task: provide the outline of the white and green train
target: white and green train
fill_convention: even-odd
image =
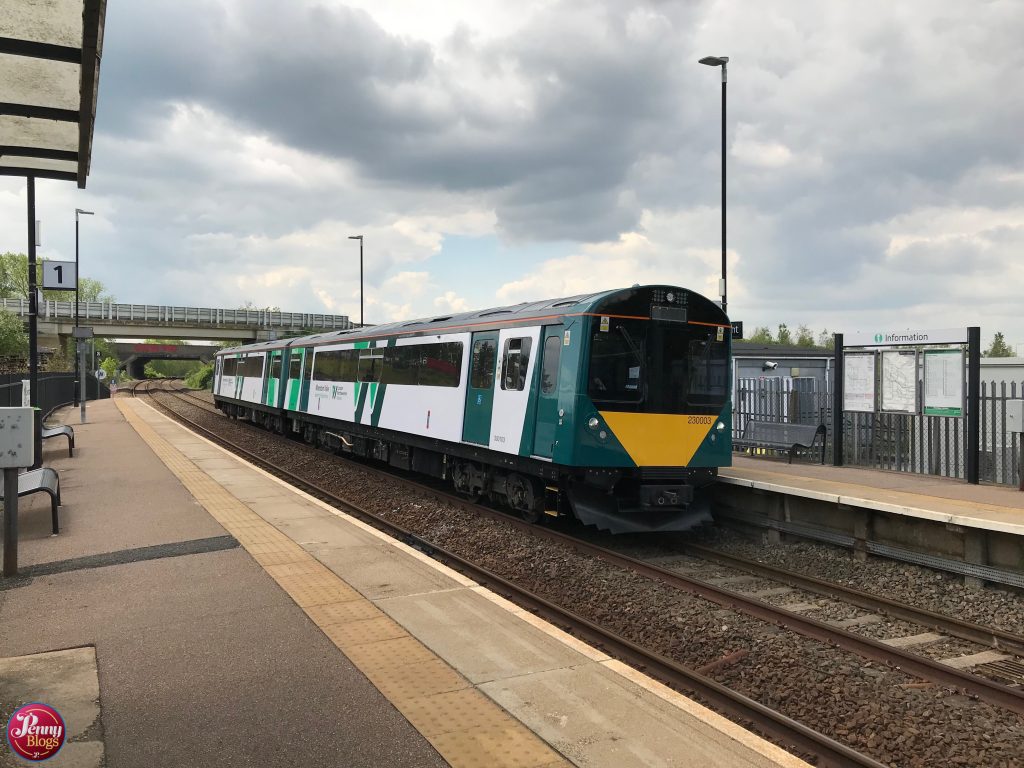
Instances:
[[[221,411],[332,451],[366,457],[450,481],[457,491],[471,497],[487,496],[514,509],[528,519],[565,514],[614,532],[685,530],[710,518],[700,490],[714,481],[718,467],[731,464],[730,323],[720,307],[695,292],[671,286],[639,287],[250,345],[221,351],[216,358],[214,397]]]

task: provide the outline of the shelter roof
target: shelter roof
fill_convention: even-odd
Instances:
[[[106,0],[3,0],[3,11],[0,15],[0,175],[76,180],[80,189],[85,187],[90,166],[106,5]]]

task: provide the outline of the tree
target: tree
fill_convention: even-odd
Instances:
[[[0,309],[0,356],[9,357],[24,357],[28,354],[29,342],[21,318],[9,311]]]
[[[809,347],[813,348],[815,345],[815,341],[813,333],[808,326],[802,324],[798,327],[797,334],[796,345],[802,347]]]
[[[791,346],[794,344],[792,334],[787,325],[783,323],[778,325],[778,334],[776,343],[780,345]]]
[[[119,361],[113,357],[105,357],[100,364],[100,368],[106,372],[108,380],[112,382],[116,379],[119,363]]]
[[[991,345],[984,353],[984,357],[1013,357],[1014,353],[1010,346],[1006,343],[1002,332],[996,332]]]
[[[6,252],[0,255],[0,298],[28,298],[28,258],[26,254]],[[83,277],[79,277],[79,302],[107,302],[116,300],[113,296],[106,292],[106,288],[100,281]],[[66,301],[74,301],[75,297],[74,291],[47,290],[44,295],[47,300]],[[42,263],[48,259],[42,258],[37,260],[37,285],[42,286]]]
[[[753,344],[770,345],[776,343],[770,331],[767,327],[756,327],[753,332],[748,341]]]
[[[827,349],[834,349],[834,335],[824,328],[819,335],[817,343],[819,347]]]

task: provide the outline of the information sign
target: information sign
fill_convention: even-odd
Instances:
[[[43,271],[43,289],[74,290],[77,285],[77,274],[75,261],[51,261],[42,261]]]
[[[924,393],[923,414],[928,415],[962,417],[964,408],[964,382],[965,378],[964,355],[960,349],[939,349],[924,351]]]
[[[916,351],[886,351],[881,353],[881,411],[915,413],[917,409],[917,385],[918,379]]]
[[[868,412],[874,412],[876,399],[875,392],[875,352],[865,353],[844,353],[843,400],[843,409],[847,411]]]

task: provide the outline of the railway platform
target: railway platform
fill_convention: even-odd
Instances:
[[[1008,486],[974,485],[946,478],[852,467],[836,467],[814,464],[789,464],[774,460],[733,455],[733,466],[720,470],[717,497],[723,518],[733,517],[767,526],[776,540],[780,533],[792,533],[851,546],[863,556],[875,548],[879,553],[961,573],[974,582],[995,581],[1024,587],[1024,493]]]
[[[49,508],[43,500],[24,500],[21,516],[23,576],[0,583],[0,713],[6,718],[22,698],[45,701],[66,714],[74,740],[52,764],[126,766],[342,765],[351,766],[803,766],[803,761],[533,616],[428,557],[303,493],[186,430],[139,400],[120,398],[89,405],[89,423],[76,427],[75,458],[48,446],[45,461],[61,472],[63,500],[61,536],[49,536]]]

